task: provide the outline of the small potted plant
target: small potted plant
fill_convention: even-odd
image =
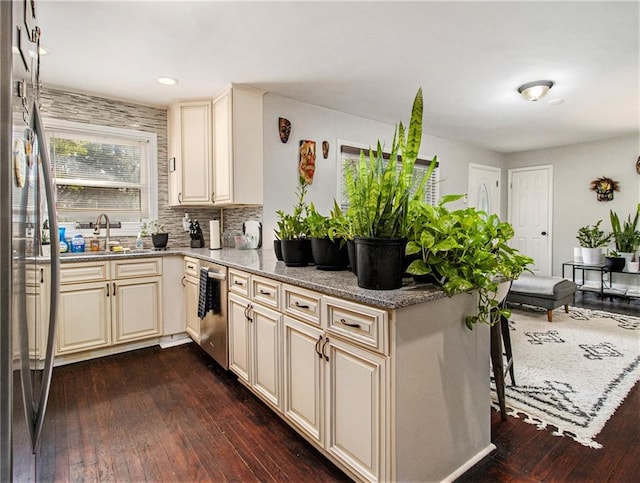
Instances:
[[[607,234],[599,227],[603,220],[599,220],[596,224],[583,226],[578,231],[577,238],[582,249],[582,256],[584,264],[589,265],[598,265],[601,263],[602,249],[610,241],[612,234]]]
[[[277,210],[278,219],[278,235],[280,235],[283,260],[287,266],[299,267],[308,265],[313,260],[311,250],[311,246],[307,221],[308,210],[308,206],[304,199],[308,189],[308,185],[302,182],[298,187],[296,192],[298,201],[294,207],[293,212],[289,214],[281,210]]]
[[[157,220],[152,219],[147,222],[143,222],[140,227],[141,231],[140,232],[142,236],[151,235],[153,246],[158,249],[166,248],[168,241],[169,235],[166,231],[164,225]]]
[[[614,250],[610,250],[605,257],[605,264],[608,270],[614,272],[619,272],[624,270],[626,262],[625,258],[620,256],[618,252]]]
[[[336,237],[336,229],[335,222],[340,219],[339,214],[340,210],[334,199],[334,209],[330,216],[324,216],[317,212],[313,203],[310,206],[307,219],[311,241],[312,253],[316,268],[323,270],[342,270],[347,268],[349,262],[347,248],[345,240],[340,237]]]
[[[610,210],[610,218],[612,229],[612,234],[618,254],[625,259],[626,267],[624,268],[628,270],[628,263],[634,260],[635,253],[640,246],[640,231],[638,227],[640,220],[640,205],[639,203],[633,221],[630,214],[622,224],[618,215],[612,210]]]
[[[41,244],[41,254],[46,257],[50,256],[51,251],[51,244],[49,224],[48,220],[44,220],[42,227],[40,240]]]

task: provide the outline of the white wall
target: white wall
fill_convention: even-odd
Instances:
[[[276,210],[290,211],[295,203],[295,192],[298,181],[297,166],[299,141],[306,139],[316,141],[316,170],[313,183],[309,189],[307,200],[313,203],[321,213],[328,214],[337,193],[337,160],[338,140],[365,145],[374,145],[379,138],[389,148],[395,131],[393,125],[367,119],[273,95],[268,93],[264,99],[264,187],[263,234],[266,247],[270,246],[276,224]],[[422,141],[421,156],[430,158],[437,154],[440,162],[442,182],[440,186],[440,195],[467,192],[468,168],[469,162],[504,167],[504,155],[490,151],[432,136],[424,135]],[[278,130],[278,117],[288,118],[292,126],[289,142],[285,144],[280,141]],[[321,144],[325,139],[331,144],[328,159],[323,158]],[[406,119],[398,119],[408,125],[411,107],[408,102]],[[427,131],[429,119],[424,119],[424,126]]]
[[[640,199],[640,178],[635,170],[635,163],[640,153],[640,135],[635,135],[601,141],[510,154],[505,157],[509,168],[515,168],[539,165],[553,165],[553,275],[561,275],[562,262],[571,260],[573,256],[573,247],[578,245],[576,235],[579,228],[588,224],[591,225],[602,219],[601,227],[606,231],[610,231],[609,210],[613,210],[625,219],[635,209]],[[590,181],[605,176],[620,183],[620,191],[614,193],[614,200],[607,202],[598,202],[594,191],[590,190]]]

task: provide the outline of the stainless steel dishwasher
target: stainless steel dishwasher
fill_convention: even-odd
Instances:
[[[228,303],[227,296],[227,268],[223,266],[201,260],[200,267],[208,270],[208,277],[216,280],[219,284],[219,302],[218,300],[219,310],[216,314],[212,311],[207,312],[205,318],[200,321],[200,346],[215,360],[224,368],[228,369],[228,326],[227,307]]]

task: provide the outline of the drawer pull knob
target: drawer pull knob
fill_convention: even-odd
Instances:
[[[240,286],[244,286],[244,283],[240,281],[236,280],[235,279],[234,284]]]
[[[296,301],[294,304],[297,307],[303,309],[308,309],[310,308],[309,305],[305,304],[300,304],[300,303]]]
[[[272,295],[271,292],[261,289],[259,291],[260,294],[267,295],[271,296]]]
[[[360,324],[347,322],[344,318],[341,318],[340,321],[343,324],[350,327],[357,328],[361,328]]]

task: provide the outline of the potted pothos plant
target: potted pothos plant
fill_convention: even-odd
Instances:
[[[610,250],[605,257],[605,265],[609,271],[618,272],[624,270],[626,262],[626,259],[620,255],[616,250]]]
[[[582,248],[582,252],[583,262],[588,265],[597,265],[601,263],[602,249],[610,241],[612,234],[607,234],[599,227],[603,220],[598,220],[597,224],[584,226],[578,229],[577,238],[579,243]]]
[[[496,323],[501,315],[510,316],[508,309],[500,307],[497,299],[498,287],[501,282],[518,278],[532,260],[509,246],[508,241],[515,235],[510,223],[501,222],[497,216],[471,208],[449,211],[444,204],[460,199],[463,195],[447,195],[435,206],[420,202],[412,204],[407,255],[419,255],[406,270],[422,281],[428,281],[439,285],[447,296],[474,291],[478,292],[477,313],[465,317],[466,326],[471,329],[475,323],[482,322],[491,324]]]
[[[337,236],[338,224],[341,219],[340,215],[341,211],[334,199],[334,207],[330,216],[325,216],[317,212],[312,202],[310,206],[307,219],[311,241],[312,255],[317,268],[323,270],[342,270],[347,268],[349,262],[346,242],[341,236]]]
[[[309,208],[305,200],[305,197],[308,189],[308,185],[304,183],[300,183],[296,191],[297,201],[293,209],[292,213],[286,213],[282,210],[277,210],[278,219],[277,223],[278,227],[277,235],[279,236],[281,241],[282,255],[284,261],[287,266],[305,266],[312,262],[311,245],[309,237],[309,229],[307,219]]]
[[[141,224],[140,228],[140,232],[141,236],[151,235],[152,241],[154,248],[166,248],[167,244],[168,244],[169,234],[166,230],[164,224],[155,219],[150,219],[150,220]]]
[[[400,122],[393,137],[389,158],[385,160],[381,144],[379,140],[375,150],[370,149],[368,159],[362,151],[359,162],[352,168],[348,168],[346,174],[346,189],[350,205],[350,212],[355,238],[358,283],[360,287],[371,289],[396,289],[402,285],[403,262],[406,242],[409,211],[409,201],[417,184],[419,194],[436,164],[436,158],[431,164],[430,168],[421,180],[414,180],[414,167],[421,143],[423,104],[422,90],[419,89],[414,99],[409,126],[407,131]]]
[[[611,235],[615,243],[616,250],[620,257],[624,258],[626,265],[633,260],[636,252],[640,246],[640,231],[639,227],[640,219],[640,203],[639,203],[633,220],[630,215],[621,223],[620,219],[616,212],[610,209],[610,219],[612,230]]]

